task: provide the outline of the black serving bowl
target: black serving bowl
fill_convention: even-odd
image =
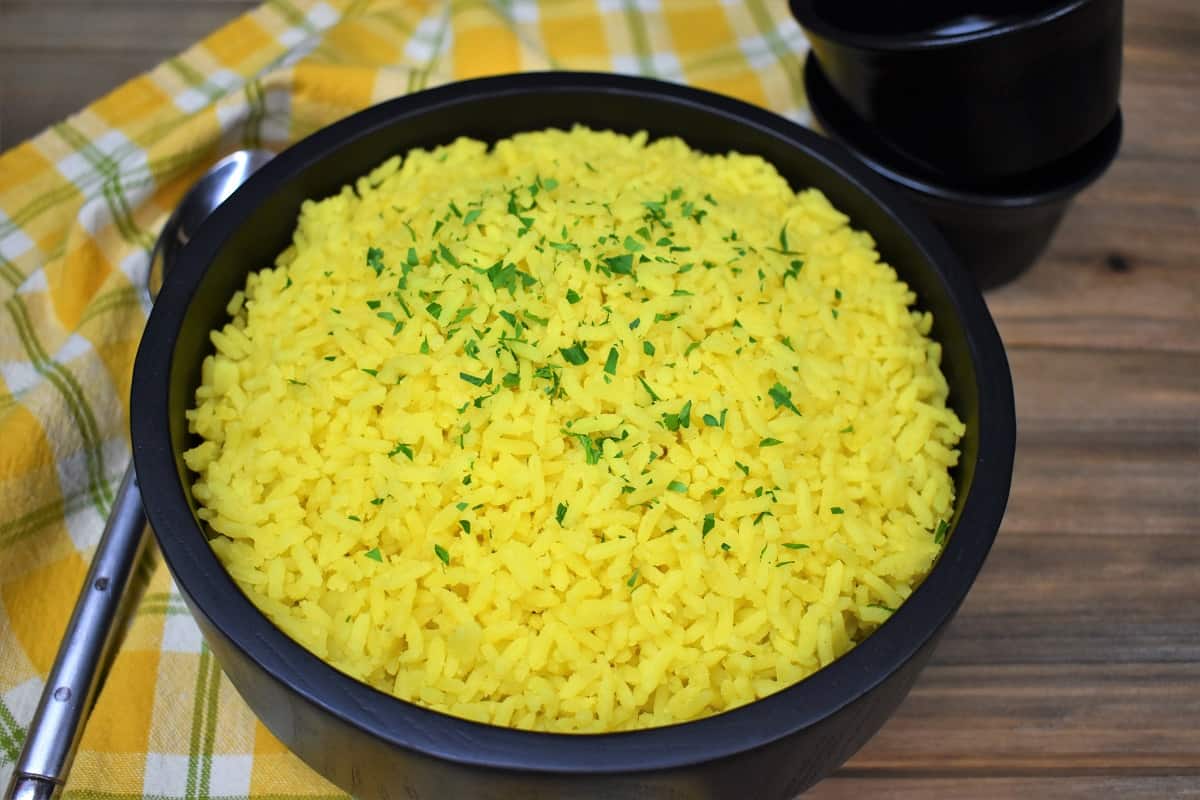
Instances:
[[[851,108],[912,160],[955,179],[1018,175],[1050,164],[1079,149],[1100,134],[1116,113],[1122,60],[1122,0],[917,0],[913,2],[879,2],[875,0],[791,0],[791,7],[830,81]]]
[[[858,117],[836,92],[811,52],[803,72],[810,109],[823,132],[849,149],[875,171],[888,179],[931,219],[983,290],[1009,282],[1029,268],[1045,249],[1075,196],[1100,177],[1116,158],[1122,135],[1122,119],[1119,109],[1097,137],[1078,150],[1048,166],[1019,177],[971,182],[951,182],[907,160],[888,145],[872,125]]]
[[[158,297],[136,360],[131,411],[134,458],[148,517],[179,588],[229,679],[273,733],[320,773],[358,798],[664,798],[790,798],[840,765],[879,728],[905,696],[980,570],[1003,515],[1011,480],[1015,431],[1011,377],[1002,345],[980,294],[936,232],[877,177],[834,144],[775,115],[727,98],[644,79],[592,74],[545,73],[478,80],[442,87],[378,105],[326,128],[286,151],[259,171],[214,214],[189,244]],[[182,453],[191,443],[185,416],[199,381],[201,360],[211,351],[208,332],[226,322],[225,304],[252,271],[264,267],[289,243],[301,202],[330,195],[392,154],[450,142],[461,134],[492,141],[525,130],[576,124],[681,137],[700,150],[761,154],[796,187],[815,186],[875,237],[881,251],[935,316],[933,335],[942,342],[952,404],[968,427],[956,476],[957,502],[948,546],[928,578],[880,629],[835,663],[784,691],[709,719],[646,730],[594,735],[536,733],[480,724],[442,714],[387,696],[333,669],[292,641],[256,610],[219,563],[198,520]]]

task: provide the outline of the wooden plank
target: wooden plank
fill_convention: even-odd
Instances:
[[[1059,777],[1001,777],[980,776],[947,778],[932,776],[915,777],[862,774],[859,770],[849,769],[826,780],[804,795],[805,800],[862,800],[866,798],[884,797],[890,800],[927,800],[932,797],[963,798],[969,797],[978,800],[1011,800],[1015,798],[1032,798],[1036,800],[1096,800],[1100,798],[1121,798],[1125,800],[1163,800],[1167,798],[1200,798],[1200,781],[1190,776],[1139,777],[1074,775],[1070,774]]]
[[[1102,445],[1141,448],[1163,446],[1168,451],[1191,448],[1193,452],[1200,444],[1200,356],[1190,353],[1055,348],[1031,346],[1008,346],[1008,356],[1013,376],[1018,417],[1019,449],[1034,444],[1069,444],[1093,447]]]
[[[885,770],[893,774],[1034,775],[1058,770],[1104,774],[1200,774],[1200,663],[1160,664],[991,665],[929,665],[898,712],[849,764],[858,770]]]

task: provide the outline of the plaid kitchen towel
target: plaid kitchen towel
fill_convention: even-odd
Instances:
[[[135,349],[148,311],[141,291],[155,234],[185,189],[219,156],[244,146],[281,147],[351,112],[382,100],[452,80],[488,74],[553,69],[601,70],[646,75],[712,89],[807,122],[800,67],[807,45],[783,0],[557,0],[318,2],[277,0],[231,22],[186,52],[122,86],[72,117],[0,156],[0,504],[0,787],[6,784],[128,457],[128,394]],[[151,563],[144,579],[149,583],[92,716],[65,793],[70,798],[307,798],[344,796],[301,763],[263,728],[222,675],[161,563]]]

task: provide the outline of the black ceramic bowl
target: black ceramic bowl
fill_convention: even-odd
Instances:
[[[971,183],[951,183],[898,155],[883,142],[874,127],[857,116],[834,90],[811,52],[805,64],[804,79],[810,109],[823,132],[849,149],[875,171],[888,179],[931,219],[983,290],[995,287],[1019,277],[1042,254],[1073,198],[1105,172],[1118,153],[1122,132],[1122,118],[1119,110],[1095,139],[1067,157],[1024,176]]]
[[[1015,175],[1043,167],[1074,152],[1099,135],[1117,111],[1122,55],[1122,0],[917,0],[910,2],[867,0],[791,0],[792,11],[805,31],[824,72],[851,108],[915,162],[956,179]]]
[[[284,152],[252,177],[195,235],[158,297],[136,360],[131,413],[135,464],[149,520],[179,588],[229,679],[272,732],[319,772],[358,798],[663,798],[790,798],[841,764],[873,734],[903,699],[977,575],[1001,522],[1010,486],[1015,430],[1011,379],[1003,348],[980,294],[935,231],[880,180],[833,143],[763,110],[711,94],[647,80],[605,75],[548,73],[469,81],[387,102],[332,125]],[[683,137],[700,150],[760,153],[795,186],[816,186],[874,236],[883,254],[936,317],[933,335],[942,342],[952,404],[968,427],[955,477],[958,495],[949,545],[928,578],[887,623],[844,657],[797,685],[747,706],[699,721],[642,731],[592,735],[534,733],[474,723],[399,701],[341,674],[293,642],[255,609],[215,558],[195,514],[189,475],[180,457],[190,441],[185,420],[213,328],[224,324],[226,303],[251,271],[268,265],[289,240],[302,200],[327,196],[393,154],[449,142],[462,134],[492,140],[525,130],[576,124]]]

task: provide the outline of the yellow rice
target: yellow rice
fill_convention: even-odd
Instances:
[[[929,572],[954,503],[951,476],[964,427],[950,408],[929,313],[914,310],[915,295],[816,188],[793,189],[758,156],[698,154],[679,141],[577,129],[520,134],[491,148],[471,139],[391,159],[334,197],[303,205],[292,245],[230,301],[231,323],[213,334],[189,423],[202,442],[185,455],[215,552],[252,601],[289,636],[342,671],[395,696],[469,719],[528,729],[583,732],[649,727],[711,715],[779,691],[835,660],[887,619]]]

